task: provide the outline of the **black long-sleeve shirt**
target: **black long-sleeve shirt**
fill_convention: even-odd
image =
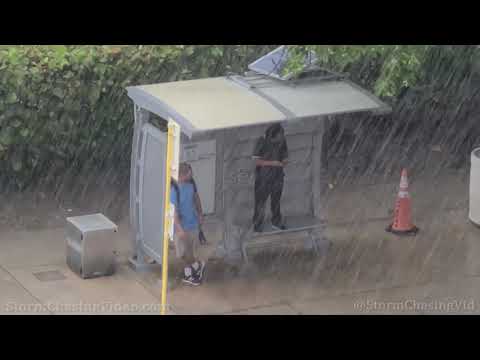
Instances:
[[[255,159],[260,159],[268,161],[285,161],[288,157],[288,149],[286,140],[279,143],[276,143],[266,140],[265,137],[261,137],[257,142],[254,150],[253,157]],[[258,176],[271,178],[280,177],[284,177],[284,172],[283,167],[263,166],[256,166],[256,175]]]

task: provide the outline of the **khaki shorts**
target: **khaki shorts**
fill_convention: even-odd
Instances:
[[[176,235],[174,237],[176,252],[177,257],[188,262],[193,262],[197,259],[196,257],[198,253],[197,249],[199,244],[199,233],[198,229],[193,231],[185,231],[186,236],[182,239]]]

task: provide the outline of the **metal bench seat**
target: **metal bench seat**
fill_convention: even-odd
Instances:
[[[286,248],[296,249],[309,247],[318,253],[318,232],[321,233],[326,223],[313,217],[302,216],[304,217],[291,217],[286,219],[287,230],[274,230],[270,224],[266,224],[263,233],[257,233],[253,232],[253,228],[248,231],[245,235],[242,242],[242,253],[245,263],[249,262],[248,252],[259,251],[270,249]]]

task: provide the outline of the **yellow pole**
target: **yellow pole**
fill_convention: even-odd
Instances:
[[[162,275],[161,311],[161,316],[166,314],[168,274],[168,263],[169,237],[169,231],[171,223],[170,204],[171,175],[171,171],[173,156],[174,124],[169,123],[168,127],[167,144],[167,152],[165,178],[165,194],[164,217],[164,225],[163,248]]]

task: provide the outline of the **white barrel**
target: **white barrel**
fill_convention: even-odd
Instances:
[[[480,226],[480,148],[477,148],[472,152],[471,161],[470,191],[470,206],[469,217],[471,221]]]

